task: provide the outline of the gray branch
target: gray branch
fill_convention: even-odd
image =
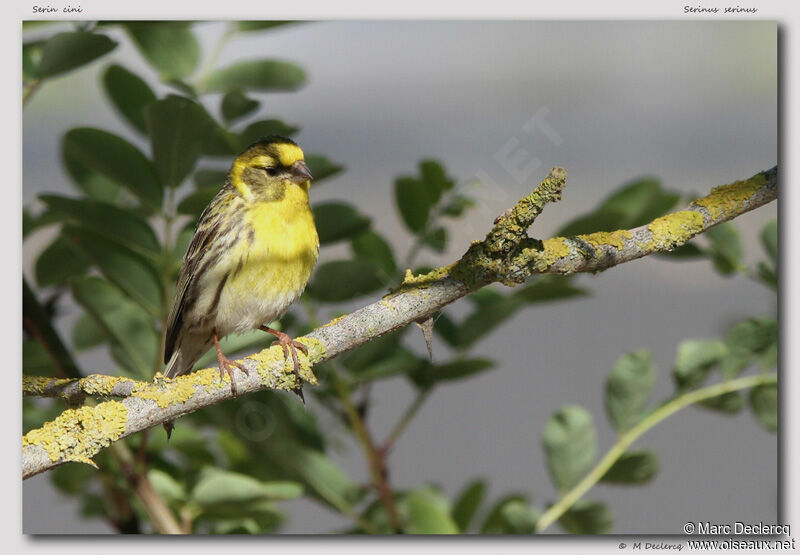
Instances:
[[[777,166],[743,181],[714,188],[709,195],[692,203],[689,207],[637,228],[565,238],[557,237],[541,241],[529,238],[526,231],[547,203],[557,201],[566,182],[566,171],[556,167],[534,191],[497,219],[484,241],[474,243],[458,262],[417,277],[408,272],[401,286],[378,301],[320,327],[298,340],[309,346],[308,357],[300,354],[303,380],[316,385],[311,367],[355,348],[375,338],[428,317],[454,301],[495,281],[513,286],[534,274],[595,272],[654,253],[672,250],[705,230],[777,199]],[[67,409],[58,418],[23,436],[23,479],[69,461],[90,462],[95,453],[122,438],[233,397],[227,375],[223,381],[214,367],[169,380],[158,375],[152,383],[95,374],[77,381],[24,377],[25,395],[62,397],[74,403],[89,395],[108,399],[93,406]],[[265,389],[295,390],[300,385],[277,345],[241,360],[249,374],[237,370],[235,375],[239,396]]]

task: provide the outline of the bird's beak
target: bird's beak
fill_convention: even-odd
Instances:
[[[297,161],[288,168],[289,180],[295,183],[300,184],[304,183],[312,179],[312,174],[304,161]]]

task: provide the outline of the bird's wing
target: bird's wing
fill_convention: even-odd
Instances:
[[[206,257],[210,246],[218,234],[221,221],[216,210],[213,208],[218,196],[230,193],[227,182],[215,198],[206,208],[199,218],[195,233],[190,243],[183,261],[170,313],[167,321],[164,348],[164,362],[168,363],[176,346],[177,340],[183,325],[184,314],[188,304],[194,302],[189,293],[198,278],[198,271]]]

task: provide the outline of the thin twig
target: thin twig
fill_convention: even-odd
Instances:
[[[653,411],[627,432],[620,436],[617,442],[588,474],[544,513],[536,523],[535,532],[538,533],[543,531],[566,512],[590,489],[595,485],[638,438],[671,415],[690,405],[731,392],[766,384],[777,383],[777,374],[761,374],[727,381],[702,388],[677,396]]]

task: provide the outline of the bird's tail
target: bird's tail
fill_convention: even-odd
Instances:
[[[194,363],[194,361],[186,361],[182,349],[176,349],[173,353],[163,373],[166,378],[173,378],[189,371]]]

